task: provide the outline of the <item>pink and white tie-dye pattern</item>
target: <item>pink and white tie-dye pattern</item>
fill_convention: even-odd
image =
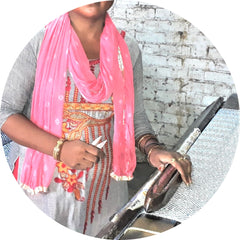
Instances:
[[[131,60],[127,45],[122,37],[117,30],[108,14],[106,15],[105,24],[101,37],[100,44],[100,72],[97,78],[91,71],[89,67],[89,61],[79,39],[71,25],[68,13],[46,25],[46,32],[41,47],[38,59],[35,83],[33,94],[31,121],[41,128],[61,138],[62,134],[62,119],[66,77],[66,70],[70,71],[77,87],[86,100],[93,102],[103,102],[113,95],[114,107],[114,126],[112,176],[117,180],[131,180],[136,164],[133,115],[134,117],[134,99],[133,74]],[[56,166],[56,162],[52,157],[36,151],[32,149],[27,149],[26,155],[21,176],[21,185],[26,189],[33,193],[46,191],[51,182],[54,170]]]

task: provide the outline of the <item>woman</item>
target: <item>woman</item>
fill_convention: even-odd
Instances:
[[[163,169],[165,164],[171,163],[180,173],[183,180],[187,185],[191,183],[191,164],[188,158],[177,153],[167,151],[157,140],[144,112],[141,93],[142,83],[142,77],[141,54],[134,41],[118,32],[107,13],[108,9],[112,6],[113,1],[103,1],[87,5],[73,10],[50,23],[30,41],[18,58],[9,76],[3,96],[1,108],[1,130],[15,142],[18,149],[12,157],[15,165],[13,172],[28,196],[48,215],[60,223],[76,231],[94,236],[117,210],[128,200],[127,187],[126,180],[131,180],[136,163],[135,150],[135,143],[138,148],[147,155],[149,163],[158,169]],[[92,144],[100,135],[106,143],[102,149]]]

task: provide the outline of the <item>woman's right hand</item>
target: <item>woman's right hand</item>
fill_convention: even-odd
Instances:
[[[24,116],[20,114],[12,114],[6,121],[3,125],[2,130],[7,136],[17,143],[26,147],[31,148],[48,155],[52,156],[53,150],[56,145],[56,143],[59,138],[45,131],[38,127],[32,122]],[[66,141],[63,143],[60,155],[60,160],[64,162],[67,166],[73,169],[77,169],[82,170],[93,167],[94,164],[105,157],[104,152],[98,148],[92,145],[86,143],[79,140],[75,140],[71,141]]]
[[[74,140],[70,141],[65,141],[63,144],[60,155],[60,160],[64,163],[69,167],[73,169],[81,170],[85,170],[88,168],[92,168],[96,162],[97,163],[100,160],[104,158],[105,156],[104,152],[100,149],[92,145],[91,145],[79,140]]]

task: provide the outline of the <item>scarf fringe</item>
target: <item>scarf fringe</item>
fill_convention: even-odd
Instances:
[[[20,182],[20,187],[25,190],[32,195],[35,195],[41,192],[46,193],[48,192],[48,188],[47,187],[39,186],[33,189],[29,186],[25,184],[21,183]]]
[[[130,181],[135,177],[131,176],[119,176],[117,175],[113,172],[111,172],[110,175],[114,180],[119,181]]]

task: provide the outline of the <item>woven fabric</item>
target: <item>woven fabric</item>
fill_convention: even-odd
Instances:
[[[192,175],[193,183],[189,188],[182,183],[167,205],[158,211],[152,213],[152,215],[167,218],[181,222],[187,219],[203,207],[210,199],[218,189],[223,181],[231,165],[234,156],[238,141],[239,123],[239,110],[221,109],[205,129],[191,148],[188,153],[190,155],[193,166],[193,170]]]

